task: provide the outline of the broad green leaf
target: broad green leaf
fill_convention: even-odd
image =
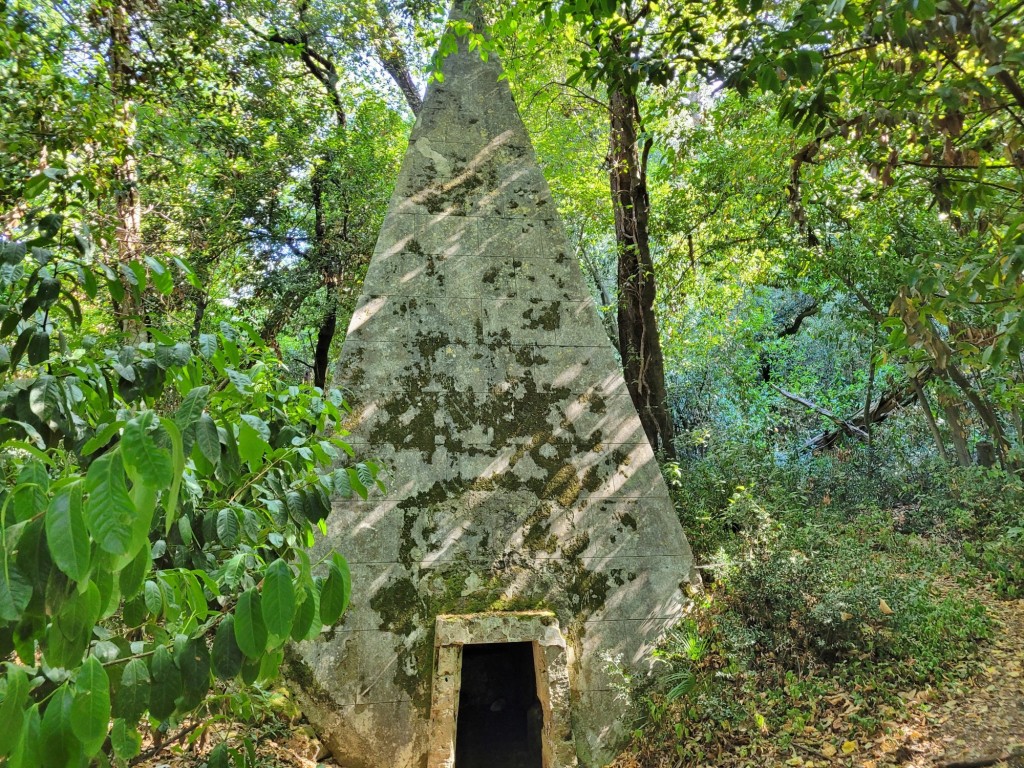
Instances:
[[[138,720],[148,707],[151,679],[148,667],[142,658],[134,658],[127,663],[122,673],[121,684],[116,693],[113,710],[115,716],[130,722],[134,722]]]
[[[171,444],[172,474],[172,480],[169,488],[164,497],[165,521],[165,535],[169,534],[178,514],[178,497],[183,476],[185,472],[185,451],[181,432],[174,422],[166,418],[161,418],[161,422]]]
[[[216,521],[216,527],[217,537],[224,546],[229,547],[234,547],[238,542],[240,526],[236,512],[233,508],[223,508],[218,513]]]
[[[28,604],[32,595],[32,586],[29,580],[8,556],[5,550],[0,547],[0,620],[13,622],[18,620]]]
[[[183,435],[198,422],[204,411],[208,402],[210,387],[205,385],[190,390],[185,396],[174,417],[175,422]]]
[[[112,555],[122,555],[128,552],[132,541],[132,526],[137,513],[128,492],[120,450],[115,450],[98,458],[90,465],[86,479],[86,489],[89,494],[85,507],[87,526],[100,548]]]
[[[120,718],[115,720],[110,735],[112,748],[116,757],[123,761],[129,760],[140,753],[142,741],[141,736],[135,728],[124,720]]]
[[[78,667],[85,652],[92,638],[92,631],[100,616],[103,607],[99,588],[95,582],[89,582],[85,590],[80,592],[74,592],[64,601],[54,619],[47,635],[48,644],[43,653],[51,667],[72,669]]]
[[[28,520],[45,511],[48,503],[47,492],[49,485],[49,477],[45,465],[41,462],[33,459],[27,462],[17,475],[17,485],[12,498],[15,519],[19,521]]]
[[[3,725],[0,729],[0,755],[10,754],[17,744],[21,736],[26,714],[25,705],[28,696],[29,688],[28,680],[24,668],[13,663],[5,663],[6,671],[4,675],[7,685],[4,697],[0,703],[0,721]]]
[[[38,768],[42,766],[41,741],[41,718],[38,704],[34,704],[25,714],[21,729],[20,737],[8,763],[9,768]]]
[[[48,702],[42,719],[40,731],[42,765],[61,767],[82,763],[82,748],[72,729],[72,709],[74,698],[69,686],[65,684],[58,688]]]
[[[212,749],[209,755],[207,763],[208,768],[230,768],[231,764],[229,751],[225,743],[221,742]]]
[[[81,743],[86,755],[92,756],[98,753],[107,737],[111,711],[109,678],[103,666],[95,656],[89,656],[79,671],[75,681],[75,692],[72,707],[72,730]]]
[[[215,355],[218,349],[218,337],[214,334],[200,334],[198,341],[199,350],[203,357],[210,359]]]
[[[183,646],[176,659],[178,666],[182,671],[183,691],[176,705],[182,710],[191,710],[200,704],[209,689],[211,670],[210,654],[205,640],[201,637],[191,639]]]
[[[89,456],[98,449],[107,446],[116,434],[117,435],[125,424],[121,421],[117,420],[105,425],[100,428],[91,439],[86,442],[81,451],[83,456]]]
[[[270,451],[270,444],[261,437],[258,431],[247,421],[239,422],[238,441],[239,456],[254,472],[262,466],[264,455]]]
[[[162,613],[164,605],[163,593],[158,583],[154,580],[147,580],[144,585],[143,592],[146,608],[149,613],[156,617]]]
[[[249,589],[241,595],[235,610],[235,620],[234,624],[235,638],[239,647],[248,658],[256,658],[262,655],[266,650],[268,638],[268,632],[263,618],[260,594],[254,589]]]
[[[279,638],[285,638],[289,636],[295,609],[295,595],[291,570],[283,559],[276,559],[267,569],[264,576],[262,595],[262,604],[263,616],[268,632]]]
[[[304,591],[301,600],[297,605],[292,627],[291,632],[291,638],[296,641],[299,641],[306,638],[310,631],[316,618],[317,608],[317,600],[314,592],[310,591]]]
[[[176,664],[169,650],[164,646],[160,646],[155,650],[151,663],[152,685],[150,691],[149,710],[151,715],[158,720],[164,720],[175,711],[177,698],[182,694],[182,673]]]
[[[234,616],[229,614],[222,619],[214,639],[212,650],[212,663],[215,674],[222,679],[230,679],[235,677],[240,671],[244,657],[235,637],[234,622]]]
[[[172,482],[172,459],[169,451],[157,445],[154,436],[164,431],[161,426],[153,428],[158,422],[153,412],[148,411],[126,423],[122,436],[121,451],[126,468],[133,473],[133,479],[160,490],[165,489]]]
[[[221,445],[218,430],[215,422],[209,414],[202,413],[195,426],[195,442],[203,456],[215,467],[219,463],[221,456]]]
[[[159,344],[156,346],[155,357],[158,364],[162,368],[179,367],[187,365],[191,358],[192,353],[191,349],[187,343],[181,342],[172,346]]]
[[[48,547],[52,558],[57,567],[71,579],[77,581],[84,579],[89,572],[91,543],[83,514],[83,492],[81,483],[76,483],[60,490],[51,500],[45,516],[45,526]]]
[[[144,580],[152,561],[150,543],[147,541],[132,561],[119,573],[119,585],[122,595],[126,600],[135,597],[143,587]]]
[[[340,618],[347,607],[351,592],[351,581],[347,564],[343,558],[336,554],[329,566],[328,575],[321,588],[320,595],[320,618],[324,625],[333,626]]]

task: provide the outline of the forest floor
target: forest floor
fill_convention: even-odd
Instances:
[[[893,762],[893,757],[903,758],[896,763],[910,767],[939,766],[946,768],[980,768],[985,765],[1007,765],[1024,768],[1024,600],[1005,601],[993,599],[989,593],[979,589],[974,596],[985,603],[989,614],[997,622],[997,631],[984,651],[983,668],[958,695],[931,701],[934,692],[922,692],[922,706],[908,708],[909,717],[895,732],[882,738],[872,751],[872,757],[880,765]]]
[[[987,589],[977,588],[970,596],[984,603],[997,628],[982,650],[980,670],[961,684],[942,690],[930,687],[899,693],[906,706],[892,711],[873,739],[864,742],[820,741],[821,733],[809,728],[808,740],[796,739],[785,749],[771,747],[771,734],[764,734],[765,743],[750,756],[721,755],[717,765],[788,766],[795,768],[829,768],[836,765],[864,768],[986,768],[1024,768],[1024,600],[996,600]],[[237,736],[247,732],[253,743],[257,760],[252,765],[268,768],[326,768],[336,766],[306,723],[295,717],[286,711],[257,725],[230,724],[210,729],[207,737],[185,747],[173,747],[138,765],[148,768],[197,768],[204,765],[210,747],[226,736]],[[662,760],[649,755],[643,759],[626,754],[617,761],[615,768],[683,768],[664,754]],[[841,711],[846,702],[838,700],[831,703]]]

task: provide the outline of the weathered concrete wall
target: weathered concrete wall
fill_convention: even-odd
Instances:
[[[306,712],[344,768],[421,768],[426,760],[435,615],[501,610],[550,609],[568,636],[574,732],[581,764],[598,766],[609,758],[620,734],[620,705],[606,673],[607,655],[641,666],[651,645],[680,613],[691,568],[690,551],[601,323],[568,245],[552,198],[497,61],[461,51],[445,60],[443,82],[429,87],[343,349],[340,372],[353,406],[352,441],[361,455],[380,457],[394,472],[388,496],[364,502],[338,501],[325,543],[347,556],[353,573],[353,602],[340,627],[294,649],[290,667]]]

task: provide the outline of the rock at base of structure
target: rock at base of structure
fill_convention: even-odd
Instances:
[[[504,642],[532,642],[546,734],[544,768],[608,763],[624,732],[615,668],[645,669],[651,648],[683,611],[693,560],[670,497],[575,259],[498,62],[462,50],[445,59],[443,82],[430,85],[342,351],[341,373],[352,408],[351,442],[361,456],[380,458],[391,470],[389,493],[367,501],[337,500],[321,550],[338,550],[350,561],[353,585],[352,605],[339,627],[290,649],[287,669],[306,714],[343,768],[442,768],[455,758],[446,740],[460,683],[461,646],[493,641],[495,621],[508,628]],[[438,630],[444,620],[463,627],[455,642],[442,642]]]

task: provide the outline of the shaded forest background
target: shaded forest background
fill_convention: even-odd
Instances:
[[[663,651],[660,676],[622,683],[633,692],[638,726],[631,752],[650,765],[780,759],[804,739],[824,760],[856,754],[927,686],[957,686],[977,671],[979,643],[994,632],[984,604],[1024,592],[1024,173],[1024,95],[1021,3],[949,0],[664,3],[596,1],[484,3],[492,32],[443,24],[447,7],[426,1],[0,0],[0,469],[4,476],[0,586],[1,719],[0,756],[13,766],[125,763],[203,738],[217,753],[202,759],[252,764],[256,747],[217,722],[267,718],[285,641],[314,635],[342,614],[353,591],[343,554],[318,569],[303,552],[336,495],[366,494],[387,472],[332,433],[344,396],[331,388],[342,342],[430,71],[458,39],[501,57],[522,114],[697,556],[706,587]],[[825,716],[834,695],[848,696],[855,714]]]

